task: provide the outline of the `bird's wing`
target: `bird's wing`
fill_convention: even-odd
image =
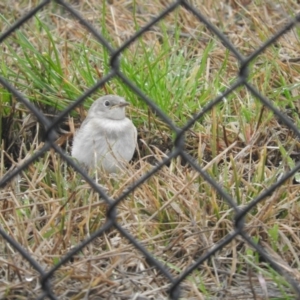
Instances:
[[[72,155],[74,157],[79,161],[91,167],[98,160],[108,152],[108,147],[105,130],[101,130],[98,125],[91,119],[85,119],[77,133],[75,134],[73,142]]]

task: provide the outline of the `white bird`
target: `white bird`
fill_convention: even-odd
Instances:
[[[137,130],[130,119],[125,116],[125,107],[130,104],[124,100],[124,98],[114,95],[106,95],[96,100],[89,109],[87,116],[80,128],[75,134],[73,142],[72,155],[77,161],[89,169],[100,167],[109,173],[114,173],[123,168],[126,162],[130,161],[134,153],[137,142]]]

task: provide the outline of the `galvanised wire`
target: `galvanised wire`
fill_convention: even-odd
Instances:
[[[242,237],[249,244],[279,273],[292,285],[298,298],[300,299],[300,287],[296,278],[292,278],[266,251],[251,239],[244,230],[244,219],[248,212],[290,178],[300,169],[300,163],[291,170],[285,174],[274,184],[261,193],[258,197],[254,199],[244,208],[240,209],[232,197],[212,178],[206,173],[184,149],[184,134],[196,122],[228,95],[241,86],[246,87],[250,93],[258,99],[268,108],[300,138],[300,132],[294,123],[248,82],[248,67],[252,60],[259,55],[279,38],[294,27],[300,20],[300,13],[293,18],[282,29],[277,32],[250,55],[246,58],[241,54],[219,29],[215,26],[192,5],[186,1],[175,1],[138,31],[122,45],[118,49],[114,49],[105,38],[66,1],[55,0],[61,5],[76,19],[103,45],[110,55],[110,72],[80,96],[51,122],[19,91],[5,78],[0,76],[0,83],[32,112],[46,129],[44,146],[21,165],[4,175],[0,180],[0,188],[5,186],[12,179],[52,147],[69,165],[71,165],[101,197],[108,204],[107,219],[104,225],[71,250],[50,270],[46,272],[38,262],[19,244],[6,232],[0,227],[0,234],[15,250],[19,252],[40,275],[41,288],[43,292],[38,299],[48,298],[57,300],[59,296],[54,294],[51,284],[51,278],[57,270],[96,238],[102,235],[108,230],[115,228],[137,248],[146,258],[170,283],[169,295],[171,299],[180,299],[180,285],[191,272],[238,236]],[[55,143],[56,134],[55,129],[70,112],[94,92],[114,77],[119,78],[157,114],[169,127],[175,133],[174,150],[149,172],[145,174],[117,198],[111,199],[101,187],[82,169]],[[211,33],[221,40],[223,44],[236,58],[240,65],[240,69],[235,82],[220,95],[211,101],[180,129],[172,121],[159,107],[120,70],[119,63],[119,57],[134,41],[143,36],[151,27],[180,6],[183,7],[196,16],[200,22],[204,23]],[[166,164],[178,156],[182,156],[218,193],[235,211],[234,224],[234,230],[216,244],[213,248],[206,252],[177,277],[172,276],[167,267],[161,263],[147,250],[125,229],[117,221],[118,211],[117,213],[118,204]],[[16,30],[33,17],[40,10],[54,0],[41,1],[41,3],[22,17],[5,32],[0,35],[0,44]]]

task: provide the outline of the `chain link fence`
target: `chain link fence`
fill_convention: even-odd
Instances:
[[[245,218],[250,211],[285,183],[287,179],[291,178],[300,170],[300,163],[279,178],[276,183],[266,189],[257,197],[251,200],[246,207],[241,208],[231,196],[185,151],[185,133],[209,111],[237,89],[243,86],[278,118],[284,124],[300,139],[300,131],[287,115],[283,114],[278,108],[249,82],[249,67],[252,61],[256,58],[267,48],[274,44],[282,36],[295,27],[300,20],[299,13],[268,40],[248,56],[244,57],[222,32],[205,17],[189,1],[179,0],[174,2],[126,41],[122,46],[117,49],[112,48],[109,42],[76,11],[71,5],[64,1],[55,1],[62,6],[75,18],[106,48],[110,56],[110,72],[102,78],[92,87],[79,97],[53,120],[51,121],[31,102],[4,77],[0,75],[0,82],[16,99],[22,103],[35,115],[37,119],[45,128],[45,142],[43,147],[23,163],[3,176],[0,180],[1,189],[16,176],[28,167],[47,151],[52,148],[71,166],[80,174],[84,179],[101,197],[108,205],[106,223],[71,250],[50,270],[46,270],[6,231],[0,228],[0,233],[6,242],[23,256],[40,275],[40,285],[43,292],[38,299],[56,299],[60,297],[55,294],[50,280],[62,266],[70,262],[73,256],[89,245],[95,238],[101,236],[112,228],[118,230],[146,259],[150,264],[169,281],[169,298],[174,299],[179,299],[181,294],[181,284],[196,269],[237,237],[244,239],[274,270],[286,278],[293,288],[296,295],[300,300],[300,287],[298,279],[287,273],[284,267],[280,265],[258,244],[245,232]],[[69,114],[73,110],[95,91],[101,87],[110,80],[115,77],[120,79],[126,85],[156,113],[172,130],[175,135],[173,151],[169,153],[165,159],[133,184],[121,195],[113,199],[66,154],[55,142],[57,137],[56,128]],[[204,23],[211,33],[221,40],[223,44],[234,56],[239,65],[239,72],[235,81],[222,94],[208,102],[206,106],[181,128],[177,127],[169,116],[165,114],[155,102],[144,94],[121,70],[119,60],[120,55],[134,42],[179,6],[183,7],[194,15],[200,22]],[[162,263],[122,226],[118,220],[118,206],[138,187],[145,182],[165,165],[178,156],[180,156],[203,177],[232,208],[235,212],[234,223],[234,231],[229,234],[196,260],[176,278],[167,266]],[[6,31],[0,35],[0,44],[2,43],[51,1],[43,1],[22,17]]]

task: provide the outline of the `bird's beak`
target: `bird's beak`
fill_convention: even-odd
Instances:
[[[123,102],[115,106],[120,107],[125,107],[129,105],[131,103],[125,102]]]

